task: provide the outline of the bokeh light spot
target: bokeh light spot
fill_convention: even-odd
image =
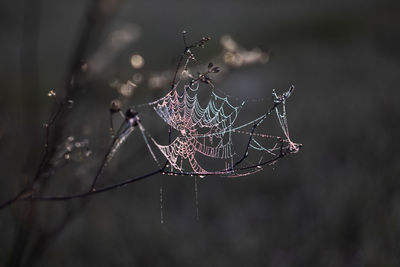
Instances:
[[[134,56],[133,54],[130,60],[131,64],[133,68],[138,69],[142,68],[144,65],[144,59],[141,55],[135,54]]]

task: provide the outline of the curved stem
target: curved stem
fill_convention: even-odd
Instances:
[[[28,197],[22,200],[44,201],[59,201],[68,200],[87,197],[93,195],[105,192],[122,187],[127,185],[144,179],[155,175],[162,172],[162,169],[158,169],[158,170],[139,176],[126,180],[123,182],[103,187],[103,188],[92,190],[86,192],[73,195],[59,196],[36,196]]]

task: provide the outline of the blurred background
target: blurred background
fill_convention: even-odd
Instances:
[[[304,145],[301,151],[254,175],[232,179],[213,177],[198,180],[198,219],[193,178],[157,175],[120,189],[83,199],[60,202],[18,202],[0,211],[0,266],[400,266],[400,161],[397,154],[399,130],[398,81],[400,66],[400,26],[398,1],[255,1],[155,1],[105,0],[87,1],[14,0],[0,3],[0,80],[1,84],[0,97],[0,203],[10,199],[35,177],[40,164],[46,138],[43,126],[56,111],[62,98],[73,101],[62,112],[49,137],[50,156],[33,188],[39,195],[60,195],[82,192],[88,187],[110,142],[109,123],[109,102],[117,98],[124,108],[157,99],[166,93],[183,46],[181,31],[186,30],[189,41],[196,41],[205,36],[211,37],[205,48],[194,51],[200,66],[212,61],[219,64],[223,70],[214,83],[225,93],[239,97],[269,97],[273,88],[284,91],[292,84],[297,87],[287,103],[288,119],[292,139]],[[130,137],[104,172],[98,184],[112,184],[157,168],[137,131]],[[156,138],[165,138],[165,126],[151,109],[142,109],[142,122]],[[227,55],[230,40],[236,50],[251,59],[237,62]],[[47,96],[52,89],[57,96]],[[160,204],[160,187],[163,192]]]

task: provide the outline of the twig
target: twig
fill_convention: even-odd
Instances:
[[[162,169],[158,169],[158,170],[139,176],[126,180],[123,182],[103,187],[99,189],[97,189],[93,191],[89,191],[82,193],[73,195],[65,196],[35,196],[29,197],[22,200],[43,201],[58,201],[74,199],[87,197],[93,195],[119,188],[123,187],[124,186],[138,181],[155,175],[162,172]]]
[[[30,192],[35,184],[40,178],[43,172],[44,166],[48,163],[50,152],[49,148],[50,146],[50,132],[57,120],[61,115],[64,108],[64,102],[58,104],[59,105],[57,110],[55,114],[50,117],[49,122],[44,125],[46,130],[45,135],[44,153],[42,157],[38,168],[31,182],[23,188],[20,192],[16,194],[16,196],[0,204],[0,210],[12,204],[18,200],[25,195],[30,195],[34,192]]]
[[[116,134],[113,138],[111,143],[105,155],[99,168],[96,173],[95,177],[94,177],[89,191],[93,191],[95,190],[95,186],[99,177],[100,177],[108,163],[110,159],[109,160],[110,155],[112,152],[116,143],[120,137],[121,132],[126,122],[122,122],[120,127]]]
[[[78,90],[70,90],[74,87],[77,87],[75,83],[70,81],[76,78],[75,76],[81,72],[81,67],[82,59],[87,49],[88,40],[91,38],[89,33],[93,30],[93,26],[99,18],[97,17],[103,17],[99,8],[98,9],[99,0],[92,0],[89,4],[87,22],[84,26],[81,37],[77,45],[70,64],[69,70],[66,76],[67,78],[65,82],[66,94],[63,101],[59,105],[59,109],[46,125],[45,149],[44,154],[41,160],[38,168],[31,182],[21,190],[12,198],[0,204],[0,210],[1,210],[11,205],[22,198],[33,194],[32,188],[37,181],[41,178],[46,169],[50,167],[50,160],[56,149],[54,146],[50,147],[50,133],[53,132],[54,139],[53,142],[55,144],[59,143],[59,140],[62,135],[63,129],[63,124],[61,123],[55,125],[57,120],[60,119],[61,112],[65,106],[67,99],[73,99],[72,95]],[[33,6],[38,6],[36,2]],[[30,1],[25,1],[26,3],[30,3]]]

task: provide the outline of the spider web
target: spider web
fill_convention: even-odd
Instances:
[[[290,138],[285,105],[287,99],[293,91],[294,86],[280,96],[273,90],[274,105],[270,110],[258,117],[239,125],[234,124],[247,100],[236,106],[232,104],[230,97],[218,95],[211,89],[208,102],[204,107],[200,104],[198,95],[199,83],[194,86],[184,84],[182,93],[178,93],[177,86],[163,97],[149,104],[163,121],[176,131],[177,135],[173,141],[166,145],[161,144],[154,139],[150,137],[171,166],[171,174],[187,174],[204,176],[213,174],[226,175],[232,177],[247,175],[260,171],[266,163],[274,164],[276,160],[270,160],[271,156],[277,160],[284,150],[289,153],[297,153],[300,145],[292,142]],[[256,132],[255,129],[274,113],[277,117],[284,136],[277,136]],[[234,147],[233,134],[248,136],[248,146],[242,159],[235,151]],[[208,163],[199,163],[200,155],[210,159],[211,161],[220,160],[224,163],[224,167],[217,170],[210,169]],[[248,159],[249,149],[262,153],[254,163]],[[273,140],[265,146],[265,139]],[[150,150],[154,158],[154,153]]]
[[[210,174],[211,172],[203,167],[196,158],[197,152],[208,158],[225,160],[226,169],[230,168],[233,164],[234,150],[231,136],[233,125],[243,104],[238,106],[231,105],[226,97],[221,97],[212,92],[208,104],[203,108],[199,103],[197,92],[199,87],[197,83],[196,89],[185,84],[183,93],[179,95],[177,90],[173,90],[165,96],[154,103],[155,105],[154,109],[159,116],[169,125],[178,132],[179,136],[169,145],[162,145],[158,143],[153,139],[153,141],[172,166],[181,172],[185,171],[184,168],[184,161],[187,161],[193,172],[200,174]]]

